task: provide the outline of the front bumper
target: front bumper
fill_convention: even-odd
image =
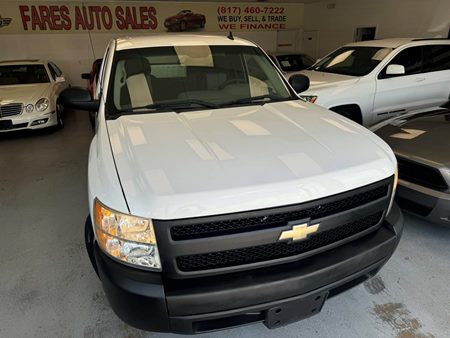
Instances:
[[[40,129],[49,127],[57,125],[57,117],[55,111],[49,111],[51,112],[37,113],[29,113],[31,114],[24,113],[17,115],[8,117],[0,118],[0,132],[16,131],[20,130],[31,129]],[[43,123],[37,124],[39,121],[46,121]],[[5,122],[10,121],[12,122]]]
[[[256,270],[244,271],[228,275],[178,280],[168,279],[159,273],[145,271],[129,267],[112,260],[103,253],[95,243],[91,249],[93,263],[98,270],[106,295],[115,313],[125,322],[133,326],[144,330],[190,334],[218,330],[252,323],[261,322],[272,328],[305,318],[319,312],[327,297],[333,296],[354,286],[377,273],[390,257],[397,246],[403,230],[403,218],[399,208],[395,204],[389,215],[378,230],[354,241],[333,249],[297,262]]]
[[[433,223],[446,226],[450,226],[450,193],[442,192],[438,191],[412,183],[400,180],[399,181],[396,197],[397,202],[402,209],[417,216]]]

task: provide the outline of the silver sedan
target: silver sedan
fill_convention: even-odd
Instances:
[[[399,117],[372,128],[375,133],[387,142],[395,153],[398,160],[399,182],[396,199],[400,207],[407,211],[426,219],[432,222],[450,226],[450,109]]]

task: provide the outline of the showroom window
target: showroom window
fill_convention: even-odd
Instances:
[[[430,72],[446,70],[450,70],[450,45],[430,45],[424,47],[424,58],[425,62],[424,71],[426,72]]]

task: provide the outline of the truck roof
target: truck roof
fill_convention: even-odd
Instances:
[[[117,45],[115,50],[121,50],[152,47],[175,46],[188,46],[211,45],[218,45],[255,46],[255,44],[249,41],[235,37],[233,40],[224,35],[223,36],[215,35],[185,34],[169,34],[158,34],[142,36],[125,37],[116,39]]]

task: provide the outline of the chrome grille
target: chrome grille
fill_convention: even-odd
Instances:
[[[23,109],[23,104],[21,103],[12,103],[10,104],[0,105],[0,118],[5,117],[13,116],[21,114]]]

